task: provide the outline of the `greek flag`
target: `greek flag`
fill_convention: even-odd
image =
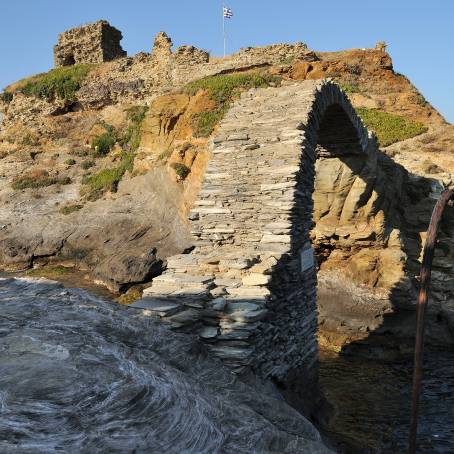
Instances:
[[[233,13],[232,9],[228,8],[229,7],[224,7],[223,10],[223,14],[224,18],[228,18],[229,19],[233,17]]]

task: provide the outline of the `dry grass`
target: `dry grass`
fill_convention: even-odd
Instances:
[[[58,184],[62,185],[66,185],[71,183],[71,179],[68,177],[60,177],[50,176],[46,170],[35,170],[33,171],[21,176],[14,179],[11,185],[12,188],[16,190],[21,190],[29,188],[33,188],[33,189],[45,187]]]

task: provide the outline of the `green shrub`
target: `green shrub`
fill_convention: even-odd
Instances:
[[[86,160],[81,163],[81,168],[85,170],[89,169],[90,168],[95,166],[95,162],[91,160]]]
[[[94,65],[82,64],[71,66],[56,68],[46,73],[40,74],[20,82],[17,86],[16,90],[21,92],[25,95],[50,100],[58,98],[68,101],[73,101],[77,92],[80,88],[87,74],[93,69]]]
[[[68,205],[64,207],[63,207],[59,210],[61,214],[68,215],[79,210],[83,208],[83,205],[77,204],[73,204],[75,205]]]
[[[49,176],[48,171],[40,171],[36,172],[16,178],[12,183],[12,188],[16,190],[20,190],[28,188],[38,188],[45,187],[57,184],[66,185],[71,183],[71,179],[68,177],[61,177],[61,178]]]
[[[96,137],[92,140],[91,147],[95,152],[95,156],[102,156],[108,154],[111,149],[112,149],[116,142],[116,137],[112,131],[107,131],[101,135]]]
[[[354,82],[349,81],[345,81],[343,82],[339,81],[338,84],[342,90],[348,94],[359,93],[360,91],[360,89],[358,85]]]
[[[99,199],[106,191],[116,192],[119,184],[124,174],[128,171],[132,171],[134,160],[134,155],[131,153],[124,153],[119,165],[112,168],[104,169],[92,175],[88,175],[83,178],[82,182],[86,187],[82,189],[82,195],[86,196],[88,200],[92,200],[93,201]]]
[[[281,58],[280,63],[280,64],[285,65],[291,65],[295,61],[295,57],[293,56],[288,56]]]
[[[0,100],[7,104],[8,104],[12,101],[13,97],[13,93],[12,93],[8,91],[3,91],[5,92],[0,93]]]
[[[65,162],[65,164],[71,166],[76,164],[76,161],[73,159],[67,159]]]
[[[137,150],[140,144],[141,136],[141,125],[149,108],[146,106],[137,105],[139,106],[134,106],[125,110],[129,123],[127,128],[122,137],[120,137],[118,141],[122,147],[128,147],[129,151],[133,152]]]
[[[190,168],[189,168],[185,165],[181,163],[173,163],[169,165],[175,170],[175,171],[179,178],[183,180],[188,176],[190,172]]]
[[[243,74],[219,75],[211,76],[197,80],[186,85],[185,92],[191,95],[195,95],[201,89],[208,91],[211,99],[215,101],[219,105],[232,101],[232,99],[240,94],[241,90],[268,86],[272,83],[277,83],[280,79],[271,75],[255,73],[245,73]]]
[[[144,120],[146,113],[149,109],[148,106],[138,105],[137,106],[133,106],[124,110],[126,111],[128,120],[132,122],[132,123],[139,124]]]
[[[443,172],[443,169],[438,166],[438,165],[434,163],[429,159],[425,159],[422,164],[422,168],[425,173],[431,174],[435,174]]]
[[[198,113],[193,116],[193,123],[195,127],[194,135],[197,137],[209,137],[213,131],[215,127],[222,119],[225,114],[225,110],[205,111]]]
[[[39,145],[39,141],[37,137],[30,133],[26,133],[22,138],[20,142],[21,145],[28,146],[34,146]]]
[[[411,138],[421,134],[427,131],[427,127],[421,123],[393,114],[376,109],[359,108],[355,109],[367,127],[376,133],[380,146],[387,146],[397,142]]]
[[[89,155],[88,151],[84,150],[75,150],[70,153],[78,157],[85,157]]]
[[[199,90],[206,90],[210,98],[215,104],[214,108],[194,115],[193,119],[194,135],[197,137],[208,137],[213,131],[215,126],[224,116],[234,99],[240,95],[241,91],[253,88],[264,87],[279,83],[280,78],[266,74],[252,73],[246,73],[242,74],[219,75],[207,77],[190,83],[184,87],[184,91],[191,96],[195,95]]]

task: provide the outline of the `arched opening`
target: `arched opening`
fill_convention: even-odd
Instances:
[[[71,66],[75,64],[76,63],[75,58],[73,53],[70,53],[64,56],[62,63],[62,66]]]
[[[351,108],[341,92],[333,90],[335,96],[331,97],[329,106],[323,103],[323,94],[319,93],[314,103],[305,131],[293,207],[291,214],[291,253],[280,258],[279,268],[274,271],[270,288],[275,300],[268,304],[274,318],[272,323],[275,342],[281,341],[282,374],[264,369],[289,395],[294,404],[295,396],[299,396],[298,403],[308,414],[312,410],[304,406],[311,401],[318,389],[318,321],[317,278],[318,266],[336,248],[338,229],[346,217],[354,223],[356,213],[369,198],[370,188],[368,183],[359,184],[367,175],[368,159],[374,160],[373,154],[368,152],[367,132],[354,124],[346,108]],[[296,350],[299,358],[292,356]]]
[[[315,150],[315,177],[313,197],[314,206],[313,215],[313,228],[311,232],[311,237],[316,251],[318,266],[327,260],[337,245],[340,235],[348,236],[354,229],[357,220],[362,217],[360,210],[369,200],[375,179],[374,169],[377,157],[363,149],[358,135],[358,131],[343,108],[338,103],[327,107],[318,129],[317,142]],[[341,235],[340,231],[341,224],[343,231]]]
[[[359,141],[358,132],[345,111],[339,104],[333,104],[327,108],[320,123],[318,131],[317,158],[322,156],[329,157],[352,155],[362,155],[363,151]]]

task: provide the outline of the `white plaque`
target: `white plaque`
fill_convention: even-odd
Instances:
[[[314,266],[314,255],[312,247],[307,247],[309,248],[305,248],[301,249],[300,253],[301,261],[301,272],[304,272],[310,269]]]

